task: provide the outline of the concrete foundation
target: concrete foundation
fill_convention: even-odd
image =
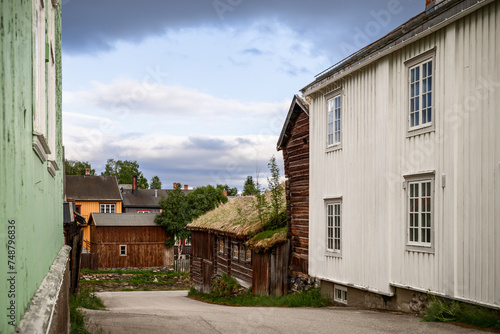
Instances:
[[[15,333],[44,334],[49,333],[58,334],[69,333],[70,327],[69,302],[69,258],[71,247],[67,246],[63,246],[59,252],[48,273],[40,285],[37,291],[30,302],[21,321],[15,331]]]
[[[394,288],[394,296],[388,296],[364,290],[337,284],[323,280],[321,283],[321,292],[322,296],[330,300],[337,306],[346,306],[368,308],[395,311],[400,311],[408,313],[424,314],[423,313],[428,302],[427,294],[406,289],[400,288]],[[347,304],[339,303],[334,300],[335,285],[347,288]]]

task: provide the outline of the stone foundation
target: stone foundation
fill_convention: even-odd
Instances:
[[[311,277],[307,277],[307,278],[295,276],[291,276],[289,279],[289,291],[293,293],[293,292],[297,292],[306,291],[312,288],[316,288],[320,286],[320,282],[318,279]]]

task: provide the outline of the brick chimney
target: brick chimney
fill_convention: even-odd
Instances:
[[[133,175],[132,191],[132,193],[137,193],[137,175]]]
[[[188,185],[184,185],[184,190],[188,190]]]
[[[85,176],[90,176],[90,168],[86,168],[85,171]]]
[[[223,195],[227,197],[227,192],[228,191],[224,190],[222,191]]]
[[[431,9],[438,4],[444,1],[445,0],[426,0],[426,5],[425,9],[427,10]]]

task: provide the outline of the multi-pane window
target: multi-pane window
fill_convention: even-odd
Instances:
[[[220,238],[219,241],[219,254],[223,255],[224,253],[225,243],[224,238]]]
[[[420,180],[422,181],[408,182],[408,245],[431,247],[432,243],[432,201],[432,194],[433,192],[431,180]]]
[[[433,62],[431,59],[410,68],[409,73],[409,82],[410,102],[409,125],[410,129],[416,128],[431,124],[432,120],[432,110],[433,102],[432,98],[433,80]]]
[[[252,259],[252,253],[251,249],[247,247],[246,250],[246,256],[245,260],[247,263],[251,263]]]
[[[341,96],[340,94],[328,100],[328,121],[327,144],[328,146],[332,146],[341,143]]]
[[[127,246],[125,245],[120,245],[120,256],[126,256],[127,254]]]
[[[236,243],[235,242],[232,246],[232,257],[234,260],[238,260],[239,258],[239,245]]]
[[[334,301],[344,304],[347,304],[347,288],[343,286],[335,285],[334,286]]]
[[[116,205],[114,204],[100,204],[100,213],[115,213],[115,209]]]
[[[341,203],[328,203],[327,206],[327,250],[331,252],[341,252]]]

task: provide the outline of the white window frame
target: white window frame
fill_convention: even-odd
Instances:
[[[335,284],[334,285],[334,300],[335,302],[347,305],[347,287]]]
[[[57,122],[56,117],[57,103],[56,98],[57,94],[56,87],[56,61],[55,46],[56,40],[55,23],[56,9],[53,1],[51,1],[50,9],[48,10],[49,16],[48,23],[48,44],[49,50],[47,70],[48,80],[48,99],[47,103],[48,121],[47,132],[48,130],[48,144],[50,152],[48,154],[48,165],[47,167],[50,174],[54,177],[60,169],[56,161],[57,157],[56,142],[56,136]]]
[[[136,213],[143,214],[151,213],[151,211],[149,210],[137,210]]]
[[[127,245],[120,245],[119,248],[119,252],[120,256],[127,256]]]
[[[436,223],[434,219],[435,215],[435,209],[434,205],[435,197],[435,176],[434,172],[425,172],[427,173],[410,174],[405,176],[405,183],[404,181],[406,207],[405,212],[406,236],[406,251],[416,251],[433,253],[435,244],[434,237],[434,231]],[[425,183],[425,194],[422,187]],[[424,203],[428,204],[424,207],[421,206]]]
[[[100,213],[116,213],[116,204],[114,203],[100,203]],[[104,211],[103,209],[104,207]]]
[[[343,92],[342,88],[339,88],[325,95],[325,98],[327,102],[326,125],[326,148],[327,152],[328,152],[340,149],[342,146],[342,135],[343,109]]]
[[[407,137],[418,135],[425,133],[431,132],[435,130],[436,116],[436,54],[436,49],[433,48],[405,62],[406,69],[407,91]],[[424,113],[424,110],[430,112],[430,122],[426,113]],[[418,78],[414,75],[412,76],[413,71],[418,72]],[[424,91],[424,82],[426,87],[431,86],[431,88]],[[418,125],[415,125],[416,119],[418,119]],[[414,123],[412,127],[412,119]]]
[[[342,234],[343,230],[342,225],[342,198],[330,198],[325,200],[325,223],[326,227],[325,240],[325,244],[326,254],[330,256],[336,256],[340,257],[342,253],[342,247],[343,241]]]
[[[33,8],[33,48],[34,52],[33,57],[33,149],[43,164],[48,158],[48,156],[51,152],[47,141],[46,106],[46,48],[45,17],[46,11],[45,0],[32,0]]]

